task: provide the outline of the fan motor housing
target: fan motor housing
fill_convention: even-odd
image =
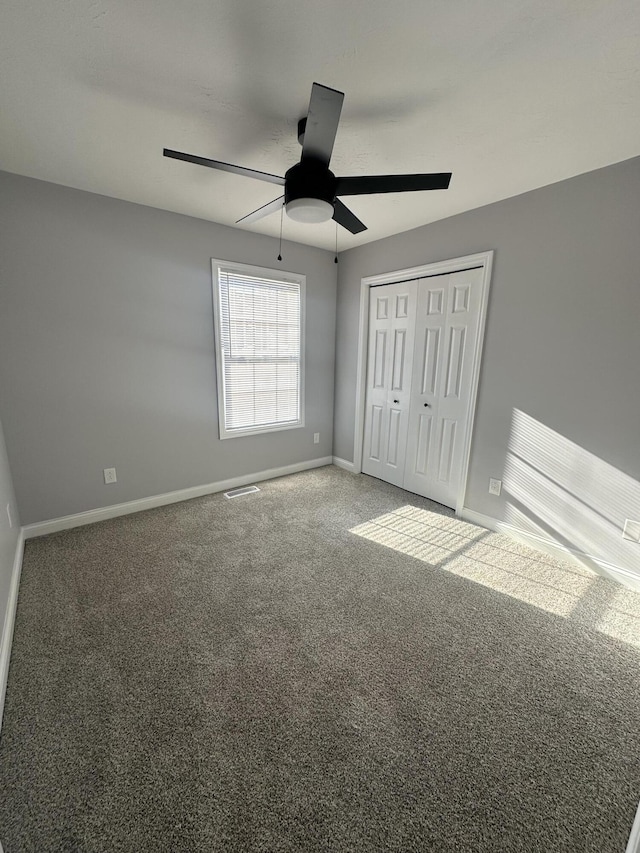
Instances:
[[[291,167],[285,174],[285,203],[301,198],[318,198],[333,205],[335,201],[337,180],[334,174],[324,164],[310,160],[306,160]]]

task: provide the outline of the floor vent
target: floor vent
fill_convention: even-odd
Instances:
[[[260,490],[257,486],[253,485],[253,486],[242,487],[240,488],[234,489],[224,493],[224,497],[228,499],[234,498],[256,492],[259,492]]]

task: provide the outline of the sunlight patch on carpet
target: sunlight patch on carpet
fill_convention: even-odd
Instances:
[[[408,505],[351,528],[351,533],[421,561],[435,568],[440,568],[557,615],[568,617],[577,612],[583,602],[595,611],[597,607],[594,585],[600,579],[596,573],[576,563],[566,563],[538,552],[502,534],[492,532],[452,517]],[[621,586],[598,610],[592,626],[611,636],[640,647],[640,595]]]
[[[535,552],[515,544],[511,545],[506,538],[465,522],[411,506],[406,506],[353,528],[350,532],[452,573],[469,579],[558,615],[567,616],[593,580],[591,576],[573,575],[569,583],[564,569],[536,558]],[[499,544],[493,544],[490,540],[493,535],[499,539]]]

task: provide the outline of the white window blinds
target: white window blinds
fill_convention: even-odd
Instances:
[[[221,437],[301,425],[301,388],[302,378],[301,339],[301,282],[282,280],[264,275],[255,275],[224,266],[217,266],[219,323],[218,328],[218,376],[222,383],[221,416],[220,421]]]

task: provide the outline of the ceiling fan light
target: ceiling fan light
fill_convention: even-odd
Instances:
[[[320,223],[330,220],[333,216],[334,210],[333,205],[329,202],[321,199],[308,197],[304,197],[291,200],[286,203],[286,211],[288,216],[295,221],[306,223]]]

